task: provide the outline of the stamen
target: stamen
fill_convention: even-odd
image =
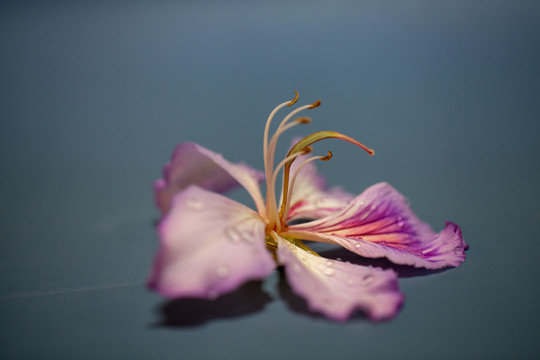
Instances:
[[[289,186],[287,196],[284,196],[281,206],[279,216],[280,214],[280,222],[285,224],[290,208],[293,188],[297,177],[302,168],[309,163],[316,160],[326,161],[330,160],[333,156],[332,152],[329,150],[327,156],[315,156],[308,159],[302,162],[298,167],[291,178],[289,182]]]
[[[330,151],[329,150],[327,156],[321,158],[320,160],[322,161],[326,161],[330,160],[333,156],[333,153]]]
[[[298,92],[294,90],[295,94],[294,99],[280,104],[276,107],[274,109],[270,114],[267,120],[264,131],[263,140],[263,154],[264,166],[266,178],[266,183],[268,184],[272,176],[271,171],[272,171],[273,163],[269,165],[268,148],[268,144],[269,130],[271,122],[273,118],[278,111],[285,106],[290,106],[296,103],[299,97]]]
[[[320,99],[310,105],[309,109],[312,109],[320,106],[321,105],[321,101]]]
[[[288,101],[287,106],[291,106],[295,104],[298,100],[299,99],[299,95],[297,91],[295,89],[294,93],[295,91],[295,98],[289,102]]]
[[[268,143],[268,135],[265,128],[265,152],[264,154],[265,158],[265,169],[267,186],[266,199],[266,211],[269,217],[273,214],[278,215],[275,188],[271,180],[274,174],[272,170],[274,161],[276,146],[280,135],[285,131],[298,124],[307,123],[310,121],[305,120],[294,121],[293,123],[287,124],[289,120],[298,113],[306,109],[314,108],[320,104],[320,100],[312,104],[300,107],[290,112],[282,121],[279,125],[276,131]],[[270,223],[273,227],[274,222],[278,220],[277,216],[275,220],[270,219]],[[269,122],[267,122],[267,126],[269,126]]]
[[[328,131],[321,131],[307,136],[302,139],[293,146],[287,155],[287,157],[295,153],[303,151],[305,148],[310,146],[314,143],[327,138],[336,138],[347,141],[358,146],[370,154],[371,156],[374,155],[374,151],[356,140],[338,132]],[[283,214],[285,213],[284,206],[290,197],[289,192],[289,174],[292,161],[285,164],[284,171],[284,178],[282,196],[282,207],[280,210],[280,222],[283,222]],[[318,105],[317,102],[312,105]]]
[[[289,156],[280,162],[276,168],[274,169],[272,179],[270,183],[268,183],[268,189],[275,189],[276,179],[277,181],[277,176],[279,172],[288,162],[292,162],[299,156],[305,155],[311,151],[310,147],[303,149],[303,151]],[[276,231],[280,232],[281,228],[281,224],[278,220],[277,224],[275,220],[279,219],[279,215],[277,209],[277,204],[274,196],[274,201],[269,204],[267,201],[267,212],[269,216],[270,220],[268,225],[271,229],[276,224]]]
[[[298,123],[299,124],[308,124],[312,122],[312,119],[308,117],[299,117],[295,119],[294,118],[294,122]]]

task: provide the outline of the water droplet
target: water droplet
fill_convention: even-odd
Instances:
[[[328,260],[326,263],[326,266],[329,267],[333,267],[334,263],[332,261]]]
[[[354,247],[357,249],[361,248],[361,244],[359,243],[355,243]]]
[[[424,253],[420,251],[416,251],[418,252],[415,252],[415,256],[416,255],[423,258],[424,257]]]
[[[365,283],[370,283],[373,279],[374,276],[370,274],[368,274],[363,276],[362,281]]]
[[[359,240],[363,240],[362,236],[358,236],[354,237],[355,239]]]
[[[187,208],[193,211],[199,212],[203,210],[204,208],[204,203],[199,200],[195,198],[187,198],[185,203]]]
[[[225,229],[225,234],[228,239],[234,243],[238,243],[241,241],[242,237],[241,235],[235,227],[230,226]]]
[[[338,261],[342,261],[342,259],[338,257],[338,258],[335,259]]]
[[[359,204],[361,206],[365,205],[365,202],[364,201],[360,201]]]
[[[220,278],[226,278],[229,274],[229,270],[228,268],[224,266],[220,266],[220,268],[219,266],[216,272],[217,274]]]
[[[384,246],[388,245],[387,244],[386,241],[381,241],[380,244]]]
[[[398,224],[399,227],[403,227],[405,224],[405,222],[403,221],[399,221]]]
[[[326,267],[323,271],[324,274],[328,276],[333,276],[335,274],[335,270],[334,269],[330,267]]]
[[[253,233],[248,230],[242,230],[240,233],[240,235],[241,239],[248,242],[252,242],[254,239]]]

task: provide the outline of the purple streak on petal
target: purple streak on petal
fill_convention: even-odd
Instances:
[[[170,203],[175,194],[192,184],[214,192],[223,193],[241,184],[255,197],[259,191],[257,183],[264,178],[263,174],[243,164],[232,164],[225,160],[222,156],[207,149],[195,143],[180,143],[174,151],[170,162],[163,167],[163,178],[158,180],[154,184],[155,201],[162,213],[166,213],[170,207]]]
[[[375,258],[386,257],[394,263],[434,269],[450,266],[457,266],[464,261],[466,245],[462,238],[461,231],[457,225],[448,222],[444,230],[437,234],[427,224],[420,221],[410,209],[404,196],[386,183],[378,183],[367,189],[339,213],[308,223],[289,226],[292,233],[301,236],[298,232],[305,233],[303,238],[338,244],[362,256]]]
[[[357,309],[361,309],[374,321],[392,318],[397,312],[403,300],[403,296],[399,290],[396,273],[392,270],[385,270],[357,265],[346,262],[326,259],[312,254],[297,247],[286,240],[279,239],[277,254],[280,262],[284,265],[287,278],[294,292],[305,298],[311,310],[318,311],[335,320],[344,321]]]
[[[290,221],[300,219],[318,219],[329,215],[345,207],[354,196],[337,187],[327,191],[327,185],[325,180],[322,175],[318,172],[316,166],[312,162],[305,165],[300,171],[296,179],[292,194],[291,205],[287,220]],[[309,155],[303,155],[296,159],[291,167],[291,175],[295,173],[299,166],[304,161],[310,157]],[[293,145],[301,139],[293,139]]]
[[[149,287],[167,297],[189,297],[212,298],[235,289],[240,285],[250,279],[262,279],[275,269],[275,263],[265,244],[265,224],[257,213],[243,205],[218,194],[207,191],[196,186],[190,186],[178,194],[174,199],[169,213],[164,217],[159,226],[160,245],[148,283]]]

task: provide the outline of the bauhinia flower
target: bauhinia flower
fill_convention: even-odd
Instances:
[[[155,183],[155,200],[163,215],[158,227],[160,243],[149,281],[149,287],[168,298],[191,297],[211,299],[234,290],[247,281],[264,278],[279,266],[283,266],[287,280],[295,293],[305,298],[310,309],[340,322],[360,308],[371,320],[389,319],[396,314],[403,300],[395,272],[321,257],[304,242],[313,241],[339,245],[360,256],[370,258],[385,257],[396,264],[433,269],[457,266],[465,260],[465,245],[458,225],[448,222],[441,232],[435,233],[429,225],[419,220],[409,207],[404,196],[386,183],[375,184],[356,197],[338,189],[329,189],[313,164],[315,160],[329,160],[333,154],[309,157],[313,143],[329,138],[346,140],[373,155],[374,151],[344,134],[329,131],[317,132],[297,141],[282,161],[274,166],[276,145],[281,134],[295,125],[311,122],[307,117],[294,118],[300,111],[317,107],[321,101],[294,109],[282,121],[273,135],[269,137],[271,121],[281,108],[295,104],[298,98],[297,92],[295,98],[279,105],[272,111],[266,123],[263,139],[264,174],[252,169],[246,165],[228,162],[222,156],[194,143],[179,143],[170,162],[164,167],[163,178]],[[244,186],[253,199],[256,211],[220,194],[238,185]],[[280,172],[283,179],[279,198],[275,189]],[[267,184],[264,198],[258,184],[264,180]]]

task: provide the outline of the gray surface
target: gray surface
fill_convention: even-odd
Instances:
[[[293,2],[141,2],[121,2],[3,2],[0,6],[0,153],[2,169],[0,200],[0,358],[5,359],[35,358],[194,359],[224,358],[245,359],[415,358],[420,359],[538,359],[539,318],[540,188],[540,7],[537,1],[441,1]],[[456,269],[434,273],[399,270],[406,303],[395,320],[374,325],[361,317],[340,325],[310,314],[275,273],[260,286],[253,284],[212,304],[194,301],[166,302],[143,287],[157,243],[153,225],[158,215],[152,204],[151,186],[178,141],[196,141],[236,161],[242,160],[261,168],[261,137],[265,118],[274,105],[289,98],[295,89],[300,91],[303,104],[321,98],[324,106],[310,113],[316,123],[302,132],[329,128],[355,136],[377,150],[373,159],[345,144],[330,140],[316,151],[334,150],[334,160],[320,165],[330,182],[357,193],[374,182],[386,180],[408,196],[415,211],[438,230],[446,219],[459,223],[470,246],[465,264]]]

